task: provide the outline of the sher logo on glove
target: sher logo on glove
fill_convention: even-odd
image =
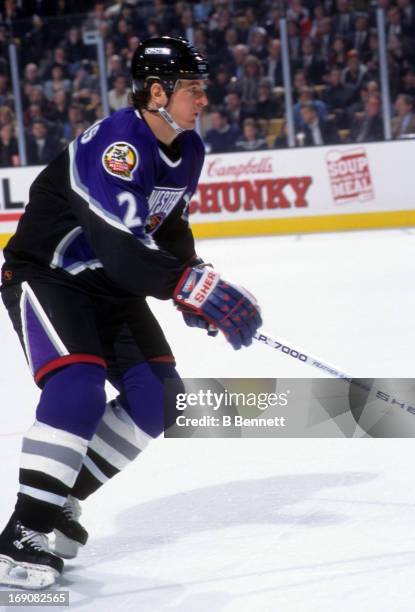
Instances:
[[[186,323],[193,327],[199,327],[207,329],[212,326],[222,331],[234,349],[239,349],[242,345],[247,346],[251,344],[253,336],[262,323],[259,307],[254,297],[241,287],[236,286],[222,279],[220,274],[209,268],[195,268],[186,269],[174,292],[174,299],[178,307],[183,313]]]

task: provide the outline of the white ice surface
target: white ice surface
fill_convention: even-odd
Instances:
[[[415,552],[413,464],[415,456],[412,439],[278,439],[158,440],[131,466],[84,503],[83,521],[90,533],[90,542],[75,561],[69,561],[57,589],[70,590],[71,610],[104,611],[113,610],[203,612],[279,611],[284,612],[412,612],[415,608]],[[414,278],[415,232],[410,230],[345,234],[200,241],[198,252],[231,280],[239,281],[256,295],[263,308],[265,329],[359,377],[413,377],[415,283]],[[260,344],[236,353],[221,338],[211,339],[198,330],[187,329],[169,303],[152,303],[175,353],[181,374],[187,377],[313,377],[317,372]],[[16,495],[21,433],[31,425],[38,395],[4,310],[0,309],[1,368],[0,373],[0,460],[1,472],[0,525],[7,520]]]

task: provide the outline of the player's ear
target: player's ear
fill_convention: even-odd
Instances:
[[[150,88],[151,100],[152,103],[159,107],[165,106],[167,104],[168,100],[167,96],[161,84],[159,83],[153,83]]]

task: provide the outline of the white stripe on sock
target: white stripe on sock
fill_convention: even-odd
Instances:
[[[22,452],[20,459],[20,468],[23,469],[33,470],[41,472],[55,478],[67,486],[72,488],[75,483],[79,472],[64,464],[54,460],[48,457]]]
[[[84,465],[90,472],[94,477],[102,483],[104,483],[109,479],[93,462],[88,456],[85,456],[83,463]]]
[[[56,494],[39,489],[25,485],[20,485],[20,492],[31,497],[59,506],[63,506],[67,498]]]

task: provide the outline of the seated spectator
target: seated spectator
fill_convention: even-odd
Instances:
[[[343,69],[346,67],[347,61],[347,50],[346,39],[341,35],[336,35],[333,40],[332,48],[329,54],[328,62],[329,66],[336,67]]]
[[[252,151],[263,150],[268,148],[266,139],[261,135],[259,127],[255,119],[249,118],[244,120],[243,129],[243,133],[241,137],[236,141],[235,150],[238,151]]]
[[[109,104],[111,111],[116,111],[128,106],[130,90],[127,86],[127,80],[125,76],[118,76],[114,81],[114,87],[109,91],[108,96]]]
[[[295,64],[295,69],[304,71],[308,82],[315,84],[321,83],[324,72],[325,66],[324,60],[315,53],[313,41],[308,37],[302,41],[302,50],[301,57]]]
[[[404,73],[402,79],[402,84],[401,89],[402,93],[405,93],[415,98],[415,70],[412,68],[408,68]]]
[[[10,123],[0,126],[0,167],[5,168],[3,167],[19,166],[20,164],[17,141],[14,135],[14,126]]]
[[[55,94],[53,98],[51,107],[48,114],[48,118],[52,121],[63,126],[68,120],[69,95],[63,89],[59,89]]]
[[[363,85],[360,91],[358,100],[348,107],[347,112],[349,116],[349,123],[353,122],[356,114],[363,113],[365,112],[366,105],[369,95],[376,95],[380,96],[380,91],[379,84],[375,81],[369,81]]]
[[[312,88],[308,87],[303,87],[300,93],[298,102],[294,105],[293,109],[294,117],[294,122],[297,129],[304,129],[304,124],[303,119],[301,111],[301,105],[310,103],[313,106],[320,120],[324,122],[327,116],[327,108],[326,104],[322,101],[315,98]]]
[[[0,106],[0,127],[4,126],[5,125],[10,124],[14,125],[15,119],[15,115],[12,109],[8,106],[2,105],[4,106]]]
[[[25,66],[24,71],[23,86],[28,85],[40,85],[41,83],[40,72],[38,67],[36,63],[30,62]]]
[[[63,45],[65,52],[66,59],[69,65],[70,71],[72,75],[75,73],[80,63],[84,60],[89,57],[90,52],[87,45],[86,47],[83,42],[80,28],[73,26],[68,29],[66,35]]]
[[[8,76],[0,73],[0,106],[8,106],[12,109],[14,104],[14,99],[10,87]]]
[[[62,67],[58,63],[51,69],[51,79],[47,81],[44,85],[44,91],[46,98],[50,101],[52,100],[56,92],[62,89],[66,92],[70,92],[71,88],[71,84],[70,80],[63,77],[63,71]]]
[[[207,132],[204,139],[206,147],[207,153],[222,153],[234,151],[236,142],[239,138],[241,134],[239,127],[230,124],[226,111],[220,109],[211,113],[211,123],[212,127]]]
[[[365,111],[363,117],[355,121],[352,126],[350,134],[350,142],[354,142],[358,143],[363,142],[369,142],[380,141],[384,139],[384,135],[383,122],[381,114],[381,101],[380,96],[373,94],[368,96],[365,106]]]
[[[295,102],[299,100],[302,91],[309,85],[307,81],[306,75],[304,70],[298,70],[294,73],[293,84],[293,98]]]
[[[329,16],[324,16],[317,20],[315,34],[310,34],[315,44],[315,48],[318,55],[324,62],[328,62],[332,49],[331,21]],[[318,7],[322,5],[317,5]]]
[[[81,123],[85,120],[85,112],[80,104],[72,103],[68,109],[68,118],[63,127],[63,131],[62,135],[64,140],[68,142],[72,141],[74,137],[74,133],[75,125]]]
[[[263,74],[271,81],[272,87],[283,87],[283,72],[281,54],[281,43],[279,39],[271,39],[268,44],[268,55],[263,62]]]
[[[300,30],[299,26],[297,22],[293,20],[287,20],[287,31],[288,37],[289,53],[291,61],[294,62],[300,60],[301,56],[301,45],[302,39],[300,34]]]
[[[255,56],[262,62],[268,56],[267,45],[267,35],[266,30],[262,27],[255,27],[250,34],[248,43],[249,45],[249,53]]]
[[[355,16],[351,9],[351,6],[349,0],[337,0],[336,5],[336,10],[334,15],[332,19],[332,31],[334,35],[339,34],[346,36],[354,29]]]
[[[352,101],[355,95],[355,90],[351,85],[341,83],[341,70],[335,67],[330,70],[328,77],[328,86],[322,94],[322,100],[327,105],[329,113],[334,113],[336,117],[336,122],[340,128],[347,128],[347,107]]]
[[[242,104],[241,96],[239,91],[231,89],[227,95],[225,99],[225,110],[229,119],[230,123],[241,127],[245,118],[247,117],[245,110]]]
[[[72,74],[69,69],[69,65],[66,56],[66,52],[63,47],[59,46],[53,52],[53,56],[51,61],[47,65],[44,70],[42,75],[43,81],[52,80],[52,72],[55,66],[60,66],[62,70],[62,77],[65,79],[69,79]]]
[[[248,55],[244,63],[244,74],[238,83],[241,94],[242,101],[246,108],[247,115],[255,112],[255,108],[258,98],[258,88],[262,75],[262,67],[258,58],[252,55]]]
[[[233,54],[233,62],[232,69],[233,73],[237,80],[241,79],[244,75],[245,71],[245,61],[248,55],[248,47],[243,44],[239,44],[232,48]]]
[[[410,134],[415,135],[415,123],[414,104],[414,100],[411,96],[404,94],[400,94],[397,98],[394,106],[396,114],[392,119],[392,137],[398,139]]]
[[[114,53],[109,59],[107,68],[108,82],[109,90],[114,86],[115,79],[119,76],[127,77],[126,71],[123,65],[122,57]]]
[[[306,102],[301,104],[300,111],[304,126],[302,132],[297,132],[297,139],[300,146],[307,146],[330,145],[339,143],[339,136],[335,125],[330,121],[320,119],[315,107],[312,102]]]
[[[217,106],[222,105],[227,93],[230,76],[224,66],[219,66],[216,71],[212,74],[211,81],[207,88],[207,95],[209,102],[210,106]]]
[[[37,120],[32,124],[27,141],[27,153],[28,165],[47,165],[62,149],[62,143],[55,137],[49,133],[45,122]]]
[[[104,117],[101,100],[101,95],[97,92],[91,92],[89,100],[85,107],[85,117],[89,124],[91,124],[98,120]]]
[[[368,23],[369,19],[367,13],[356,13],[355,18],[355,29],[347,35],[348,46],[352,49],[356,50],[362,59],[367,59],[370,54],[369,39],[369,34]]]
[[[268,79],[262,79],[258,88],[258,100],[255,107],[255,117],[258,119],[269,119],[278,117],[281,113],[281,107],[279,101],[273,97],[272,92],[271,84]]]
[[[347,65],[343,72],[342,77],[343,82],[352,86],[357,90],[362,86],[364,82],[367,78],[367,67],[362,64],[360,60],[358,53],[354,48],[347,53]]]

